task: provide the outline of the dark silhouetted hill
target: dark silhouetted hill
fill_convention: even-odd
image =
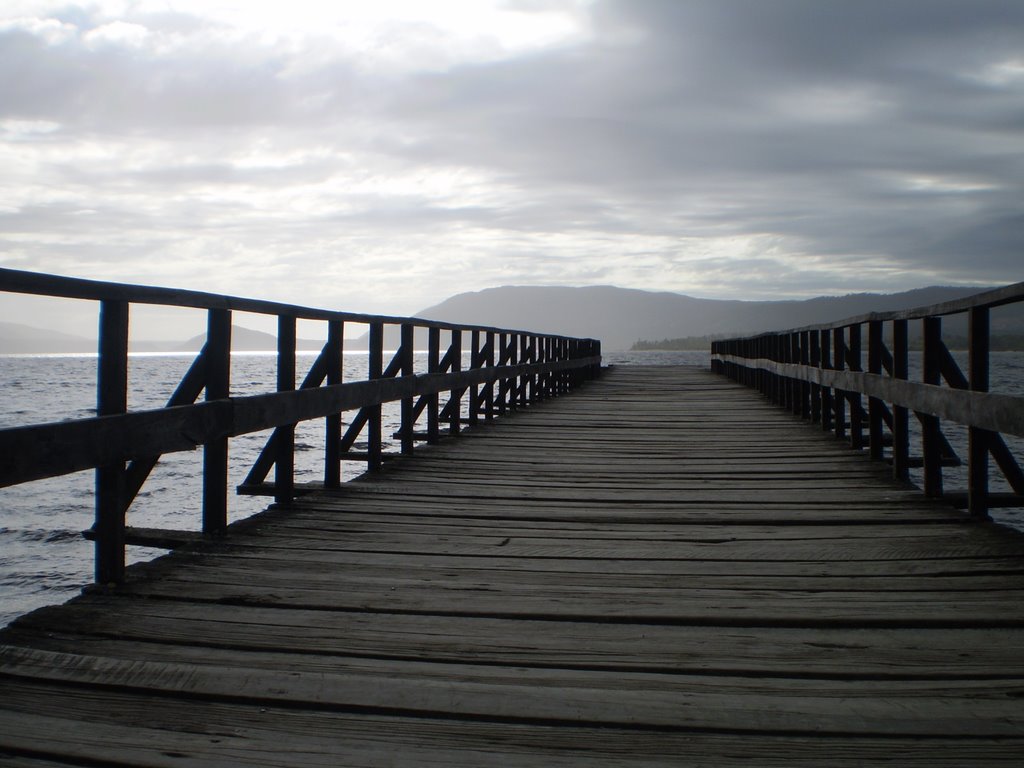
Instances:
[[[457,295],[418,314],[422,318],[577,336],[599,338],[605,351],[629,349],[636,341],[717,335],[740,335],[834,321],[870,312],[898,310],[941,303],[982,292],[982,288],[932,287],[892,294],[855,294],[786,301],[750,301],[702,299],[669,292],[651,292],[606,286],[569,288],[508,286]],[[993,320],[993,331],[1021,332],[1024,328],[1024,307],[997,310]],[[950,332],[963,333],[963,318],[951,318],[947,323]]]

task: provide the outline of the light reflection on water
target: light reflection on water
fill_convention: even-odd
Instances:
[[[92,577],[92,546],[79,533],[91,526],[93,514],[93,471],[88,471],[0,490],[0,626],[35,607],[61,602],[75,595]],[[4,392],[4,408],[0,415],[0,428],[94,416],[96,355],[49,355],[45,356],[0,356],[0,392]],[[197,529],[200,525],[198,504],[202,472],[202,452],[198,450],[165,455],[129,511],[130,526]],[[129,365],[129,408],[134,411],[163,406],[193,360],[192,354],[132,354]],[[232,396],[242,396],[272,391],[276,380],[274,354],[238,354],[232,357]],[[300,424],[296,434],[296,481],[301,482],[322,479],[324,433],[322,420]],[[710,365],[708,352],[649,352],[606,353],[605,365]],[[1024,353],[992,353],[992,390],[1024,395]],[[239,485],[271,432],[267,431],[231,440],[230,487]],[[229,495],[229,520],[238,520],[266,508],[266,498]],[[366,375],[366,353],[345,353],[344,379],[361,381]],[[966,429],[945,425],[950,442],[966,459]],[[398,403],[385,406],[385,439],[400,426]],[[132,547],[128,553],[130,562],[150,559],[163,551]],[[962,470],[948,470],[946,488],[965,488]],[[298,382],[312,363],[315,353],[298,353]],[[1024,528],[1019,510],[997,512],[999,517]],[[363,464],[345,462],[345,480],[361,472]],[[1024,440],[1008,439],[1017,457],[1024,456]],[[419,353],[415,360],[416,372],[426,372],[426,354]],[[911,360],[919,366],[919,355]]]

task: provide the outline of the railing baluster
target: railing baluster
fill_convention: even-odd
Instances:
[[[414,397],[402,398],[400,405],[401,431],[400,449],[402,454],[407,455],[414,453],[415,438],[414,433],[415,424],[414,411]],[[414,376],[414,325],[405,322],[401,327],[401,344],[400,348],[401,362],[401,376]]]
[[[484,409],[485,420],[489,422],[493,420],[495,413],[495,383],[488,383],[484,389],[482,406]],[[487,331],[485,335],[485,349],[483,362],[483,366],[487,368],[495,368],[495,333],[492,331]]]
[[[835,437],[846,438],[846,414],[847,392],[835,387],[833,399],[833,424]],[[844,327],[838,327],[833,330],[833,369],[840,371],[845,370],[846,353],[845,348]]]
[[[918,417],[922,425],[922,449],[924,464],[924,490],[926,495],[936,497],[941,496],[943,492],[942,447],[942,439],[940,421],[938,417],[930,414],[918,413]],[[941,317],[925,317],[923,321],[923,383],[939,386],[941,382]]]
[[[369,415],[367,425],[368,436],[367,469],[372,472],[379,471],[382,465],[382,411],[381,404],[368,407]],[[384,326],[382,322],[374,322],[370,324],[369,337],[368,379],[380,379],[383,375],[383,360]]]
[[[905,481],[909,479],[909,463],[910,440],[909,409],[903,406],[893,405],[893,475],[895,479]],[[909,337],[907,320],[899,319],[893,321],[893,378],[906,381],[909,377]]]
[[[482,385],[470,385],[469,392],[468,423],[474,426],[477,422],[480,409]],[[482,353],[480,347],[480,333],[477,329],[471,332],[471,342],[470,369],[479,369],[482,365]]]
[[[97,468],[95,472],[95,578],[98,583],[105,584],[120,582],[123,578],[125,565],[125,500],[126,477],[125,462],[120,462]],[[125,413],[127,409],[129,305],[125,301],[103,301],[100,306],[97,384],[97,416],[104,416]]]
[[[324,488],[336,488],[340,486],[341,478],[341,457],[342,413],[333,413],[325,416]],[[331,386],[341,384],[343,380],[343,343],[344,326],[343,321],[333,320],[328,322],[328,337],[324,352],[326,367],[326,385]]]
[[[869,442],[870,454],[873,459],[880,460],[884,459],[883,424],[883,402],[877,398],[870,397],[868,403],[869,427]],[[882,369],[883,328],[881,321],[874,320],[869,322],[868,333],[868,372],[877,375],[881,375]]]
[[[980,519],[988,519],[989,495],[989,453],[994,433],[971,425],[968,430],[968,508],[970,516]],[[985,392],[989,390],[990,319],[988,307],[976,307],[969,310],[969,382],[971,391]]]
[[[436,444],[439,440],[439,393],[428,396],[427,413],[427,440],[429,444]],[[428,354],[427,369],[429,374],[436,374],[440,372],[440,329],[431,326],[428,330]]]
[[[831,386],[823,385],[821,389],[821,427],[823,431],[832,431],[834,419],[833,414],[833,400],[835,395]],[[820,352],[821,358],[820,367],[824,370],[830,370],[832,366],[831,339],[831,332],[825,328],[817,332],[820,338]]]
[[[461,410],[461,399],[465,388],[456,387],[450,390],[448,406],[449,412],[449,435],[458,435],[461,430],[462,415]],[[462,371],[462,342],[463,334],[461,330],[452,329],[450,343],[451,363],[451,373],[458,373]]]
[[[206,535],[220,536],[227,528],[228,446],[227,435],[205,444],[204,458],[202,530]],[[229,398],[230,391],[231,311],[223,309],[211,309],[208,313],[206,368],[206,401],[214,401]]]
[[[859,392],[849,391],[847,395],[850,414],[850,439],[852,447],[859,450],[864,447],[863,431],[864,427],[862,415],[863,411],[862,398]],[[862,352],[861,341],[861,326],[860,323],[849,326],[849,339],[846,354],[848,370],[858,372],[862,371],[861,356]]]
[[[289,504],[294,496],[294,468],[295,424],[279,427],[276,445],[275,470],[275,502],[279,504]],[[295,390],[296,362],[296,317],[280,315],[278,319],[278,331],[277,392],[291,391]]]

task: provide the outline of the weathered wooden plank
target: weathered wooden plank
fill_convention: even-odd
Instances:
[[[302,665],[306,656],[398,658],[457,662],[552,667],[621,669],[814,676],[833,679],[886,677],[948,679],[1018,678],[1024,675],[1024,659],[1019,651],[1019,630],[975,627],[922,630],[918,628],[861,629],[642,625],[613,623],[445,616],[443,633],[435,616],[392,613],[357,613],[226,605],[212,613],[206,605],[180,601],[116,600],[97,595],[60,609],[43,609],[21,619],[6,635],[11,644],[78,653],[91,652],[129,658],[160,658],[164,653],[180,658],[204,656],[206,663],[220,663],[212,649],[293,653],[288,666]],[[311,658],[310,669],[330,662]]]
[[[273,665],[254,676],[248,667],[128,660],[9,647],[0,648],[0,675],[80,685],[96,685],[135,692],[225,698],[239,703],[292,705],[316,702],[317,708],[428,717],[442,713],[457,717],[503,721],[535,720],[605,726],[709,730],[728,720],[736,730],[761,732],[990,737],[1018,735],[1024,725],[1024,710],[1012,702],[1024,693],[1024,682],[1015,680],[957,681],[847,681],[788,678],[777,688],[762,677],[755,682],[733,677],[667,675],[620,671],[562,670],[425,663],[350,661],[342,668],[305,673]]]
[[[152,564],[131,567],[126,586],[26,616],[1,635],[0,754],[74,763],[301,765],[777,765],[895,761],[902,765],[1012,764],[1024,747],[1024,660],[1024,538],[966,518],[869,466],[864,456],[766,406],[738,387],[718,387],[724,406],[716,411],[716,380],[696,371],[618,371],[573,395],[519,410],[491,426],[481,421],[460,441],[444,439],[368,479],[311,495],[233,527],[225,544],[195,542]]]
[[[815,766],[826,752],[830,766],[863,766],[866,761],[888,762],[897,757],[901,765],[946,766],[1013,764],[1024,745],[1017,737],[993,739],[915,738],[788,734],[776,735],[658,731],[646,732],[633,728],[566,726],[555,727],[534,723],[495,723],[296,710],[270,706],[255,708],[212,702],[198,709],[194,702],[164,698],[155,709],[146,698],[60,687],[32,688],[20,685],[12,689],[29,715],[12,714],[11,740],[24,749],[38,752],[40,743],[49,751],[109,764],[209,766],[216,763],[259,766],[301,765],[337,766],[341,755],[352,765],[402,767],[468,765],[531,768],[542,766],[677,766],[681,763],[723,766],[791,766],[796,761]],[[52,715],[57,701],[65,711],[95,713],[90,723]],[[153,744],[164,744],[163,751],[153,750]]]

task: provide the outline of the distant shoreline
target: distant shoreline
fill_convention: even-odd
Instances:
[[[664,339],[659,341],[639,340],[633,344],[629,351],[710,351],[712,342],[735,337],[731,336],[702,336],[698,337],[684,337],[676,339]],[[992,334],[990,341],[990,352],[1024,352],[1024,334]],[[951,335],[943,340],[949,350],[966,352],[969,348],[968,340],[965,336]],[[923,347],[922,338],[918,337],[910,340],[908,348],[912,351],[921,351]],[[891,344],[891,340],[886,340],[886,344]]]

